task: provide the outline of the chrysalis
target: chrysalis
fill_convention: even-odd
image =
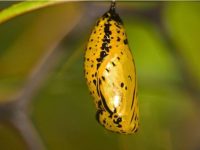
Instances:
[[[94,98],[97,110],[96,114],[96,118],[100,124],[109,130],[115,132],[128,134],[136,132],[138,128],[139,109],[138,108],[137,91],[136,72],[133,58],[130,48],[129,50],[128,42],[123,23],[119,16],[115,10],[115,2],[112,2],[109,11],[104,14],[97,22],[93,30],[89,39],[85,53],[85,63],[84,61],[85,76],[90,92]]]

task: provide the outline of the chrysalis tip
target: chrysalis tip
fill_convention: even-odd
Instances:
[[[115,7],[116,3],[115,0],[112,0],[111,4],[110,11],[115,11]]]

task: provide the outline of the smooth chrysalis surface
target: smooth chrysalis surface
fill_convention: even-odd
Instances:
[[[97,108],[96,117],[99,123],[107,129],[115,132],[129,134],[136,132],[138,129],[138,123],[139,113],[137,95],[137,90],[136,73],[135,66],[132,54],[130,49],[128,45],[128,41],[122,21],[119,16],[115,11],[115,4],[116,3],[112,2],[110,10],[103,15],[97,22],[91,34],[85,53],[85,63],[84,61],[85,76],[90,92],[94,99]]]

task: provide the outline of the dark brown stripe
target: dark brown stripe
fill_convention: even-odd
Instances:
[[[135,97],[136,85],[135,83],[135,86],[133,94],[133,101],[132,99],[131,110],[132,108],[134,103]]]
[[[103,95],[100,89],[100,92],[101,100],[105,109],[112,115],[113,113],[109,108]]]

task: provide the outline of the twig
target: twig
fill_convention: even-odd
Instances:
[[[62,51],[62,47],[58,48],[58,44],[60,43],[64,36],[69,35],[67,36],[72,36],[71,33],[76,25],[80,20],[81,16],[74,18],[74,20],[70,22],[70,27],[66,28],[66,30],[60,37],[60,39],[56,40],[55,43],[51,44],[51,46],[48,51],[42,58],[41,60],[36,67],[29,76],[20,93],[11,100],[7,100],[8,102],[0,105],[0,121],[9,121],[18,131],[23,138],[29,150],[41,150],[45,149],[45,147],[38,133],[33,124],[29,118],[28,113],[28,107],[33,97],[39,88],[42,84],[45,78],[48,74],[51,69],[53,69],[56,63],[61,56]]]
[[[10,118],[10,121],[12,124],[17,130],[24,140],[26,145],[28,149],[29,150],[44,150],[46,149],[38,133],[33,125],[32,121],[29,118],[23,111],[18,111],[20,110],[16,111],[15,112],[15,116],[14,114],[12,118]]]

